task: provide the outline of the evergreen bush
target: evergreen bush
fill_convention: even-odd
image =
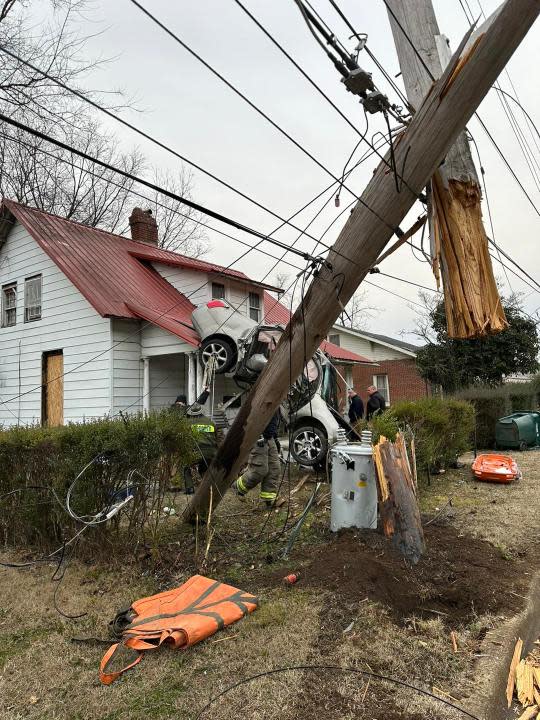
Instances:
[[[370,424],[376,440],[380,434],[394,440],[397,430],[410,431],[414,436],[418,469],[432,469],[451,464],[461,454],[471,448],[474,428],[474,409],[470,403],[454,399],[443,399],[431,397],[412,401],[402,401],[394,404],[384,413],[373,418]]]
[[[67,513],[65,504],[68,488],[85,466],[90,465],[75,485],[72,500],[73,509],[78,516],[93,516],[121,497],[130,477],[134,497],[122,514],[85,532],[85,539],[94,546],[103,548],[122,532],[127,532],[133,547],[158,533],[164,493],[177,469],[196,459],[196,446],[189,424],[178,414],[165,411],[147,416],[137,415],[125,420],[104,420],[51,428],[38,426],[13,428],[0,431],[0,541],[5,545],[31,545],[43,550],[60,545],[74,535],[82,526]]]
[[[495,430],[498,419],[515,412],[524,412],[538,410],[540,402],[540,376],[536,376],[531,381],[523,383],[508,383],[495,387],[472,387],[459,392],[455,397],[469,402],[475,407],[476,421],[476,441],[478,448],[484,449],[494,447],[495,441]]]

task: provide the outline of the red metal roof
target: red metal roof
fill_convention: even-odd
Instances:
[[[129,318],[142,318],[159,326],[195,346],[199,344],[199,338],[192,328],[191,315],[194,306],[187,297],[177,290],[152,267],[152,261],[240,279],[255,285],[262,285],[251,280],[242,272],[204,261],[194,259],[75,222],[5,199],[2,204],[24,227],[101,316]]]
[[[191,327],[191,313],[195,306],[169,283],[148,263],[139,259],[133,254],[145,249],[145,245],[117,235],[58,217],[5,199],[2,205],[11,212],[100,315],[127,318],[141,318],[146,313],[152,315],[152,322],[166,328],[189,344],[198,345],[198,339]]]
[[[191,313],[195,307],[186,296],[177,290],[152,267],[152,261],[194,269],[203,272],[225,275],[265,287],[270,287],[250,280],[244,273],[207,262],[190,258],[66,219],[5,199],[2,204],[23,226],[101,316],[142,319],[158,326],[196,347],[201,340],[192,327]],[[288,324],[290,317],[289,310],[264,289],[265,321],[271,324]],[[371,362],[365,358],[325,341],[320,347],[336,360],[352,362]]]
[[[290,311],[281,303],[269,293],[264,291],[264,300],[265,322],[272,324],[278,324],[287,325],[290,318]],[[373,364],[370,360],[344,348],[342,348],[328,341],[323,341],[320,346],[321,350],[329,355],[333,360],[346,362],[363,363]]]

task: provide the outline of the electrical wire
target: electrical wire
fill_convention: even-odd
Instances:
[[[16,120],[0,113],[0,120],[71,153],[76,155],[94,164],[121,175],[130,180],[138,183],[154,191],[164,195],[203,214],[207,215],[225,224],[252,235],[263,241],[267,241],[283,249],[288,249],[287,245],[265,234],[211,209],[194,202],[176,193],[124,170],[117,168],[106,162],[88,154],[36,129],[23,124]],[[300,250],[295,249],[290,251],[306,260],[313,260],[306,253]]]
[[[498,79],[493,85],[493,89],[504,94],[498,95],[498,99],[510,125],[512,131],[527,165],[537,189],[540,190],[540,164],[536,158],[524,133],[511,107],[508,102],[508,96],[514,100],[511,95],[501,90]],[[468,23],[474,22],[474,17],[467,1],[467,10],[461,0],[459,0],[462,9]],[[478,2],[482,15],[486,16],[482,7]]]
[[[87,364],[101,355],[105,353],[110,351],[111,348],[109,348],[105,351],[103,351],[96,356],[78,365],[70,370],[63,373],[62,377],[66,375],[71,372],[73,372],[83,366]],[[143,328],[140,328],[126,338],[124,338],[113,345],[113,347],[116,345],[120,344],[130,337],[132,335],[138,334],[146,325],[147,326],[151,325],[153,323],[147,322],[143,327]],[[258,246],[262,240],[255,246],[250,246],[248,251],[247,251],[242,255],[230,264],[234,264],[244,257],[251,251],[255,249],[257,249]],[[19,397],[18,395],[1,402],[0,405],[1,406],[13,401]],[[38,389],[42,387],[41,385],[27,391],[20,396],[23,396],[33,391],[36,389]],[[317,245],[321,242],[322,236],[329,230],[330,226],[329,226],[318,240],[315,238]],[[162,312],[161,316],[166,314],[172,310],[178,303],[174,303],[176,304],[163,313]],[[67,148],[71,151],[75,152],[75,154],[80,154],[84,155],[84,153],[81,153],[73,148]],[[93,161],[94,161],[98,164],[104,164],[94,158],[87,158]],[[294,214],[296,215],[297,214],[307,207],[310,203],[306,204],[301,210]],[[110,167],[114,171],[120,172],[120,174],[123,174],[123,171]],[[306,234],[305,230],[301,230],[298,228],[300,231],[301,235],[299,236],[300,238],[302,234]],[[166,195],[166,193],[163,188],[158,190]],[[53,139],[51,139],[52,143],[55,144],[59,144]],[[47,382],[52,382],[56,380],[58,378],[54,378]],[[203,288],[205,284],[202,284],[199,289]],[[362,160],[357,163],[355,167],[359,165]],[[291,246],[287,246],[287,251],[289,250]],[[9,122],[10,118],[6,118]],[[307,235],[308,237],[312,237],[313,236]],[[270,236],[264,236],[264,238],[268,237]],[[177,301],[181,303],[181,300]],[[319,194],[317,197],[321,196]],[[326,246],[324,247],[328,247],[330,246]],[[23,128],[24,130],[24,125]],[[297,240],[299,239],[298,237]],[[284,257],[283,255],[282,258]]]
[[[438,696],[431,692],[405,681],[381,674],[352,667],[328,664],[324,665],[312,664],[314,665],[293,665],[276,668],[258,673],[238,681],[230,685],[210,699],[195,716],[195,720],[199,720],[214,703],[237,688],[255,680],[285,672],[298,671],[329,671],[356,674],[365,677],[391,683],[411,690],[424,696],[437,701],[461,713],[472,720],[481,720],[478,717],[454,703]]]
[[[475,116],[493,145],[525,196],[539,217],[540,217],[540,211],[535,204],[518,177],[492,135],[481,118],[478,112],[475,112]],[[418,50],[410,37],[386,0],[383,1],[388,11],[398,26],[432,81],[435,82],[435,78],[426,64],[421,54]]]
[[[136,0],[129,0],[134,5],[167,34],[172,38],[201,63],[230,89],[283,135],[303,153],[308,157],[327,174],[336,181],[340,179],[322,163],[308,150],[298,141],[285,130],[235,86],[191,48],[176,34],[167,26]],[[392,226],[375,210],[359,196],[346,185],[342,185],[353,197],[382,223],[394,233],[399,234],[399,229]]]
[[[44,77],[50,80],[93,107],[159,147],[165,150],[182,161],[188,164],[269,214],[287,224],[290,223],[261,203],[229,183],[172,148],[101,105],[83,93],[67,85],[45,71],[36,66],[0,44],[0,50]],[[358,134],[358,129],[351,125]],[[293,226],[296,231],[300,228]],[[375,153],[377,148],[372,147]]]

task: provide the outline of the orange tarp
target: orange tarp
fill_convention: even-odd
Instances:
[[[134,602],[130,610],[128,623],[123,628],[121,642],[112,645],[102,659],[100,667],[100,681],[107,685],[112,683],[125,671],[140,662],[144,651],[154,649],[165,643],[171,644],[174,648],[186,648],[205,639],[224,627],[235,622],[257,608],[257,598],[234,587],[198,575],[191,578],[180,587]],[[138,652],[137,657],[125,667],[118,670],[108,670],[113,658],[122,646]]]

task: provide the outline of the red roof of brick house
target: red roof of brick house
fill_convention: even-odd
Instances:
[[[284,325],[288,324],[290,317],[290,311],[281,303],[268,292],[264,290],[264,301],[265,321],[271,324],[280,324]],[[370,360],[344,348],[342,348],[328,341],[322,341],[320,348],[321,350],[337,361],[357,363],[363,363],[374,364]]]

